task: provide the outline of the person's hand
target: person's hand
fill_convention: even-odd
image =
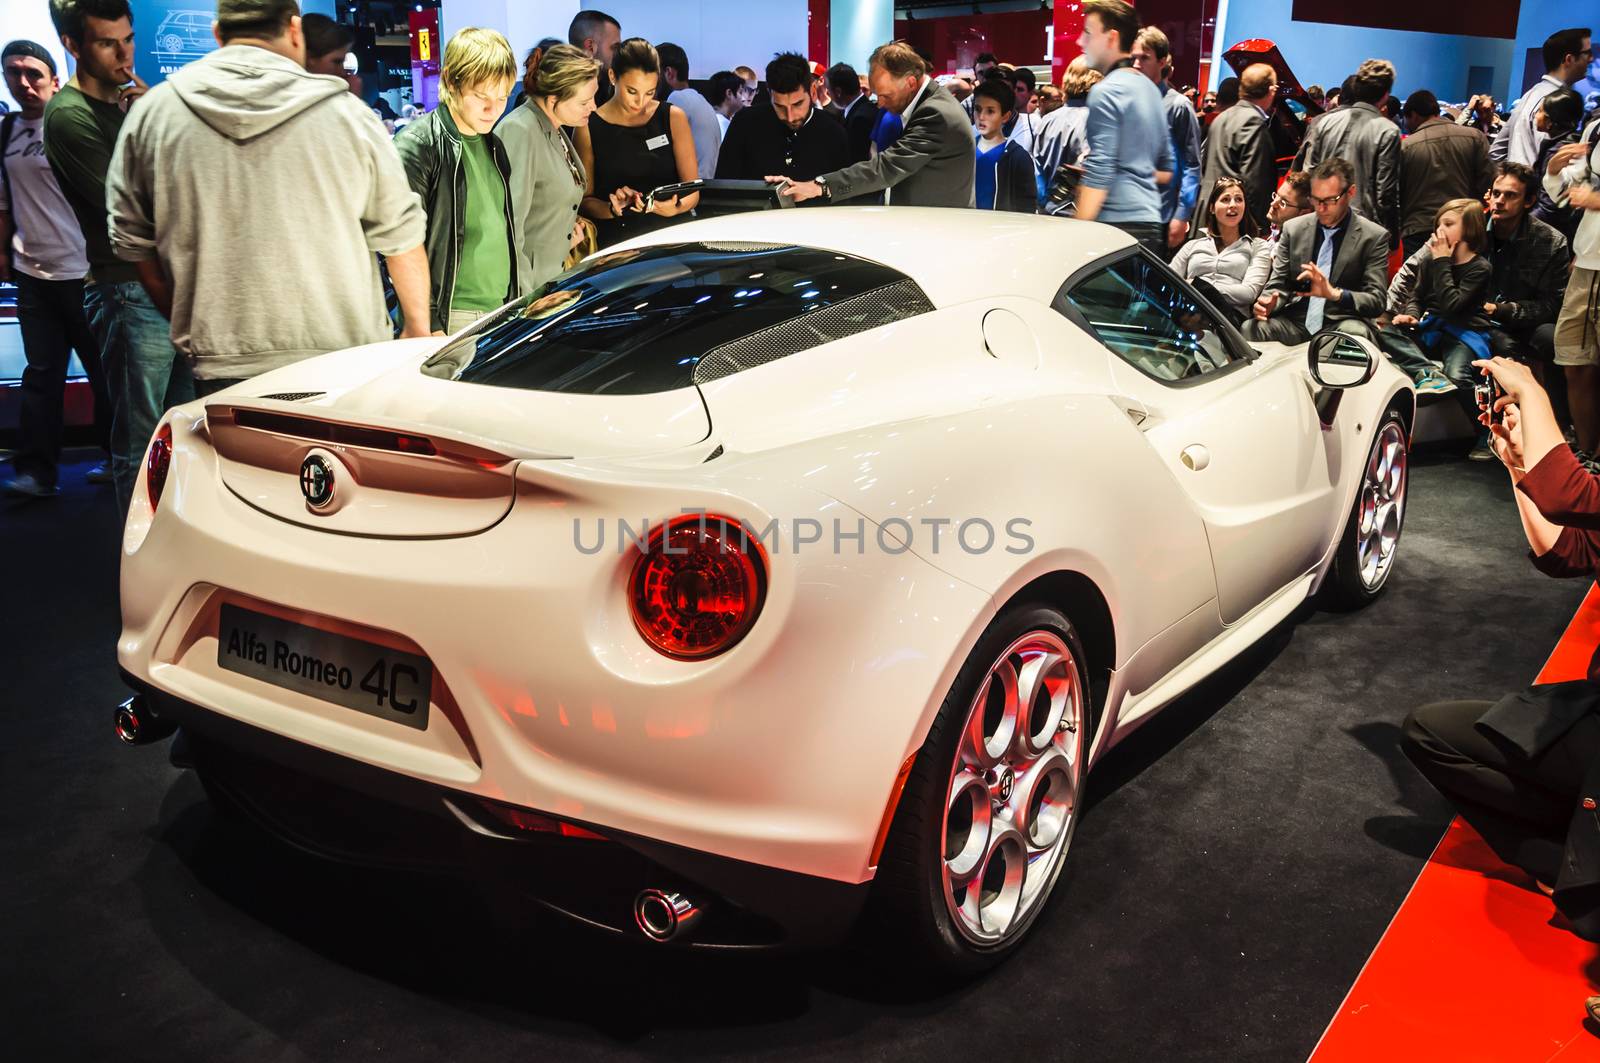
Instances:
[[[1309,280],[1311,285],[1308,294],[1312,297],[1335,301],[1338,297],[1324,273],[1312,262],[1303,263],[1298,279],[1303,281]]]
[[[1431,255],[1438,258],[1448,258],[1453,254],[1454,245],[1442,230],[1436,230],[1426,245]]]
[[[779,194],[791,199],[797,204],[818,197],[822,195],[821,187],[814,181],[795,182],[786,177],[769,175],[764,179],[769,183],[778,185],[777,190]]]
[[[683,212],[680,203],[680,197],[674,196],[664,199],[652,200],[646,212],[656,214],[662,217],[671,217]]]
[[[1572,163],[1585,155],[1588,149],[1588,144],[1579,142],[1565,145],[1557,149],[1551,158],[1547,170],[1547,175],[1555,175]]]
[[[1418,322],[1418,318],[1410,314],[1401,313],[1394,315],[1391,324],[1398,326],[1415,326]]]
[[[622,186],[609,194],[608,198],[614,217],[620,217],[624,211],[634,207],[635,202],[643,201],[638,192],[627,186]]]
[[[1498,312],[1498,304],[1490,302],[1483,303],[1483,310],[1486,316],[1492,317]]]
[[[125,114],[136,101],[149,91],[149,86],[138,77],[130,67],[120,72],[125,75],[123,80],[132,82],[122,86],[119,90],[118,105]]]
[[[1504,393],[1496,402],[1496,409],[1502,409],[1509,405],[1526,406],[1530,400],[1547,399],[1545,392],[1537,381],[1529,367],[1515,360],[1499,356],[1486,360],[1475,360],[1471,365],[1492,376]]]
[[[582,245],[586,238],[586,228],[581,218],[575,221],[572,231],[569,236],[569,251]]]
[[[1267,320],[1277,308],[1279,297],[1278,292],[1265,293],[1257,299],[1253,307],[1253,315],[1256,320]]]
[[[1523,453],[1522,436],[1520,421],[1520,410],[1515,403],[1504,406],[1500,420],[1491,420],[1487,412],[1480,414],[1479,421],[1488,427],[1490,434],[1490,446],[1495,454],[1513,475],[1519,475],[1527,470]]]
[[[1176,248],[1181,246],[1187,238],[1189,230],[1189,222],[1184,219],[1174,218],[1168,224],[1167,241],[1169,248]]]
[[[1600,190],[1586,184],[1581,184],[1571,187],[1568,196],[1568,201],[1571,206],[1582,209],[1600,209]]]

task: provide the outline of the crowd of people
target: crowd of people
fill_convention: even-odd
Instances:
[[[799,205],[877,203],[1043,213],[1115,225],[1179,272],[1253,341],[1296,343],[1327,327],[1372,337],[1428,392],[1453,392],[1471,416],[1473,361],[1491,353],[1525,360],[1554,385],[1579,463],[1592,465],[1600,440],[1600,347],[1595,326],[1600,229],[1593,123],[1573,88],[1592,59],[1588,29],[1562,30],[1544,44],[1546,75],[1504,118],[1481,96],[1451,118],[1426,88],[1395,103],[1393,65],[1369,59],[1336,91],[1306,90],[1314,109],[1291,163],[1273,131],[1300,125],[1270,64],[1252,64],[1208,94],[1174,86],[1171,41],[1121,0],[1085,0],[1080,50],[1058,85],[1041,84],[1033,69],[979,54],[970,77],[934,76],[931,59],[903,40],[878,46],[863,72],[789,53],[696,80],[683,46],[626,37],[616,17],[588,9],[518,59],[503,34],[473,27],[453,33],[443,51],[438,108],[383,118],[360,101],[349,28],[283,0],[216,0],[218,49],[149,90],[133,69],[134,28],[128,0],[47,0],[77,72],[62,85],[48,50],[25,40],[5,46],[4,75],[20,109],[1,130],[0,234],[10,248],[27,356],[14,492],[45,497],[56,491],[63,381],[72,349],[90,375],[109,475],[126,509],[144,445],[166,408],[315,354],[392,338],[453,333],[599,249],[694,216],[703,179],[763,181]]]

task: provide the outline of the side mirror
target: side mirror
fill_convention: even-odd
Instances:
[[[1376,372],[1382,354],[1370,341],[1353,335],[1332,331],[1324,331],[1313,337],[1308,350],[1309,371],[1313,380],[1322,387],[1332,389],[1345,389],[1357,387],[1369,381]]]

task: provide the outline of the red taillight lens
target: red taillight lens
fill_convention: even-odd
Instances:
[[[158,429],[151,443],[147,460],[147,490],[152,512],[157,508],[166,481],[172,454],[172,434],[170,423],[163,423]]]
[[[766,572],[757,544],[738,525],[723,518],[686,516],[656,531],[632,571],[629,587],[629,602],[634,622],[645,639],[660,652],[676,659],[693,660],[714,656],[732,647],[747,633],[764,602]]]

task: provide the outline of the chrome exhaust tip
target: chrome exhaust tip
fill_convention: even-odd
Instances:
[[[119,740],[129,745],[140,745],[152,743],[170,736],[175,729],[175,725],[158,717],[151,711],[144,697],[136,694],[118,705],[114,712],[114,730]]]
[[[643,934],[654,941],[663,943],[671,940],[691,927],[700,915],[700,909],[694,902],[678,893],[654,889],[646,889],[638,894],[634,902],[634,915],[636,923]]]

